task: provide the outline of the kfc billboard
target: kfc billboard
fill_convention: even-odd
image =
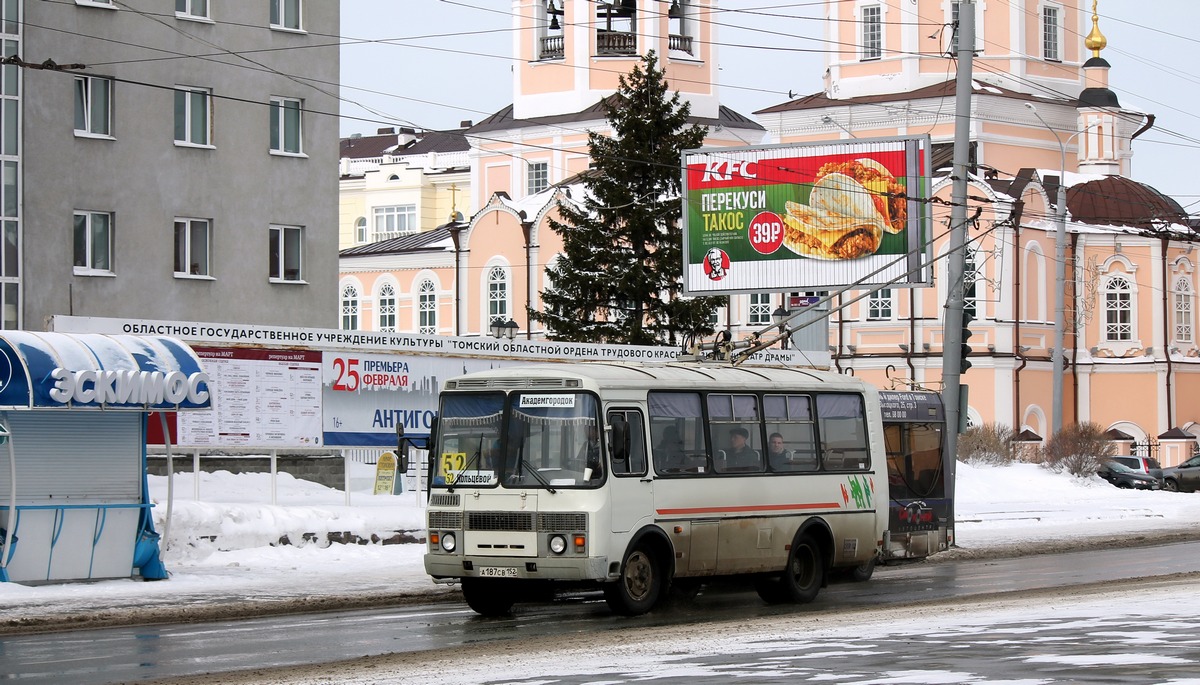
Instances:
[[[689,295],[709,295],[743,292],[829,289],[854,285],[928,285],[932,281],[929,206],[929,136],[909,136],[833,143],[773,145],[692,150],[683,152],[684,288]]]

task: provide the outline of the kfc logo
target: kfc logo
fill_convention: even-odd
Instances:
[[[717,281],[722,280],[728,273],[730,266],[730,262],[728,254],[723,250],[714,247],[709,250],[705,256],[703,265],[705,274],[710,280]]]

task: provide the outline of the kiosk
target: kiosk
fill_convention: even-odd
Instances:
[[[4,331],[0,332],[0,478],[0,581],[30,583],[139,576],[148,579],[166,578],[151,514],[145,471],[146,429],[150,413],[211,408],[210,382],[192,348],[174,338]]]

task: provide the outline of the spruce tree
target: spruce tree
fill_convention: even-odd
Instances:
[[[672,93],[652,51],[626,76],[621,76],[617,92],[602,102],[613,136],[589,131],[589,152],[594,166],[582,178],[586,193],[559,203],[560,222],[551,218],[548,225],[563,238],[564,257],[546,268],[552,284],[542,293],[543,311],[530,310],[530,317],[546,325],[548,337],[555,340],[649,345],[663,343],[676,344],[681,336],[712,333],[709,319],[721,298],[682,298],[681,152],[702,145],[706,129],[687,123],[691,106]]]

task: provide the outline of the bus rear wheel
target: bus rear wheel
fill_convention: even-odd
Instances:
[[[627,555],[622,566],[622,571],[619,579],[604,586],[605,599],[612,611],[621,615],[632,616],[644,614],[651,610],[658,601],[662,591],[663,581],[661,568],[651,550],[643,543],[632,549]]]
[[[796,539],[789,554],[787,566],[781,573],[755,576],[753,581],[755,590],[762,600],[769,604],[800,603],[811,602],[817,595],[823,583],[825,570],[823,559],[820,549],[811,537],[803,536]]]
[[[492,579],[478,578],[463,578],[461,584],[462,592],[467,605],[478,614],[489,617],[496,617],[508,615],[514,603],[515,588],[504,582]]]

